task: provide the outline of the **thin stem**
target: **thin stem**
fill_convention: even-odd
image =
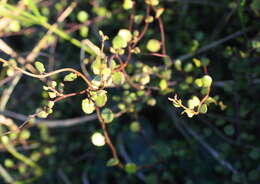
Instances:
[[[76,92],[63,95],[62,96],[55,99],[54,102],[57,102],[69,97],[75,96],[81,94],[83,94],[89,91],[86,89],[79,92]]]
[[[12,65],[13,68],[19,71],[24,74],[32,77],[41,79],[52,76],[53,75],[63,72],[72,72],[76,74],[84,80],[86,84],[90,87],[92,86],[91,82],[80,72],[74,69],[70,68],[65,68],[53,71],[48,73],[42,74],[34,74],[26,71],[16,66]],[[0,62],[7,63],[9,62],[5,60],[1,58],[0,57]]]
[[[106,142],[108,145],[112,153],[114,159],[118,160],[119,161],[118,166],[121,168],[123,168],[123,166],[119,159],[116,149],[111,140],[109,135],[108,130],[106,126],[106,124],[103,119],[101,115],[101,113],[99,107],[96,107],[96,110],[98,118],[101,124],[101,126],[103,130]]]
[[[162,55],[166,55],[166,51],[165,38],[165,34],[163,22],[161,16],[157,18],[159,25],[161,38],[162,50]],[[155,7],[152,7],[155,13],[157,12],[155,11],[157,11]]]
[[[142,31],[133,45],[133,49],[143,37],[147,30],[149,26],[149,23],[147,22],[146,21],[144,27]],[[150,16],[150,6],[147,6],[146,9],[146,18]]]

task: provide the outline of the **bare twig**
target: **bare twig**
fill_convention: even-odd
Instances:
[[[201,137],[193,130],[188,125],[188,124],[179,118],[177,118],[177,114],[176,113],[173,109],[168,109],[171,107],[168,107],[167,110],[168,111],[173,123],[176,124],[181,124],[181,125],[192,137],[208,151],[211,156],[215,159],[222,165],[228,169],[234,174],[237,174],[238,172],[234,166],[232,164],[225,160],[221,158],[220,154],[212,147]]]
[[[240,31],[239,31],[232,34],[224,38],[213,42],[199,49],[193,54],[189,53],[181,56],[176,59],[176,60],[179,59],[183,61],[184,60],[186,60],[192,58],[194,55],[199,54],[211,49],[220,45],[227,41],[234,39],[240,36],[245,33],[250,31],[252,29],[248,29]]]
[[[92,121],[97,120],[97,115],[93,114],[94,115],[83,116],[75,118],[66,119],[62,120],[48,120],[36,119],[34,125],[43,124],[50,128],[62,128],[74,126],[88,122]],[[22,121],[26,121],[28,120],[28,116],[23,115],[18,113],[6,110],[7,111],[1,112],[0,113],[1,114],[2,114],[9,117]]]

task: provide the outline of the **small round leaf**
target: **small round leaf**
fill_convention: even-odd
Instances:
[[[95,102],[96,106],[101,107],[103,107],[106,103],[108,98],[107,97],[107,92],[104,90],[99,90],[101,91],[97,91],[96,93],[92,98]]]
[[[147,44],[146,46],[149,51],[152,52],[158,52],[160,50],[161,46],[160,41],[159,41],[155,39],[150,39]]]
[[[206,87],[210,87],[212,83],[213,80],[212,79],[209,75],[206,75],[202,77],[203,86]]]
[[[123,36],[118,35],[112,40],[112,44],[114,49],[125,48],[127,45],[127,43],[124,38],[121,37]]]
[[[135,121],[136,122],[132,122],[130,125],[130,129],[132,132],[136,132],[140,131],[141,128],[140,123]]]
[[[207,111],[207,104],[203,104],[200,109],[200,113],[201,113],[205,114]]]
[[[105,123],[109,123],[113,121],[114,117],[114,115],[112,111],[108,108],[106,108],[102,110],[101,115],[105,122]]]
[[[125,171],[129,174],[135,174],[137,172],[137,168],[136,164],[132,163],[127,163],[125,166]]]
[[[77,17],[78,21],[82,23],[86,21],[87,20],[89,16],[87,12],[85,11],[80,11],[77,15]]]
[[[125,78],[123,74],[124,73],[117,71],[119,72],[114,72],[112,75],[112,80],[115,85],[121,85],[125,82]]]
[[[120,36],[127,42],[131,41],[132,37],[132,36],[131,32],[127,29],[120,29],[118,33],[119,37]]]
[[[105,138],[101,133],[97,132],[96,131],[93,135],[92,133],[91,140],[92,142],[95,146],[100,147],[105,145]]]
[[[135,3],[131,0],[124,0],[123,7],[126,11],[127,10],[132,9],[132,8],[134,4]]]
[[[86,114],[90,114],[94,112],[95,108],[95,104],[92,102],[94,101],[92,101],[87,98],[83,100],[82,101],[82,109]]]

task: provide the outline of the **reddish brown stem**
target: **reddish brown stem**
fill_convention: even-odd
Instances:
[[[119,159],[116,149],[110,138],[107,127],[106,128],[106,124],[103,119],[101,115],[100,108],[98,107],[96,107],[96,110],[98,118],[100,122],[101,126],[102,127],[106,142],[110,149],[112,153],[114,159],[117,159],[119,162],[118,166],[121,168],[123,168],[123,166]]]
[[[57,102],[69,97],[75,96],[80,94],[84,94],[88,92],[88,90],[86,89],[84,90],[83,90],[79,92],[77,92],[66,94],[62,96],[55,99],[54,102]]]

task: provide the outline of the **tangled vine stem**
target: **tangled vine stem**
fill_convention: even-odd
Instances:
[[[21,68],[18,67],[14,65],[12,65],[10,66],[14,68],[14,69],[19,71],[24,74],[32,77],[41,79],[46,78],[59,73],[66,72],[71,72],[75,73],[75,74],[83,79],[86,84],[87,84],[88,88],[92,89],[92,85],[90,81],[80,72],[74,69],[70,68],[65,68],[53,71],[54,72],[51,72],[43,74],[34,74],[26,71]],[[0,57],[0,62],[4,63],[9,64],[9,62],[1,58]]]

